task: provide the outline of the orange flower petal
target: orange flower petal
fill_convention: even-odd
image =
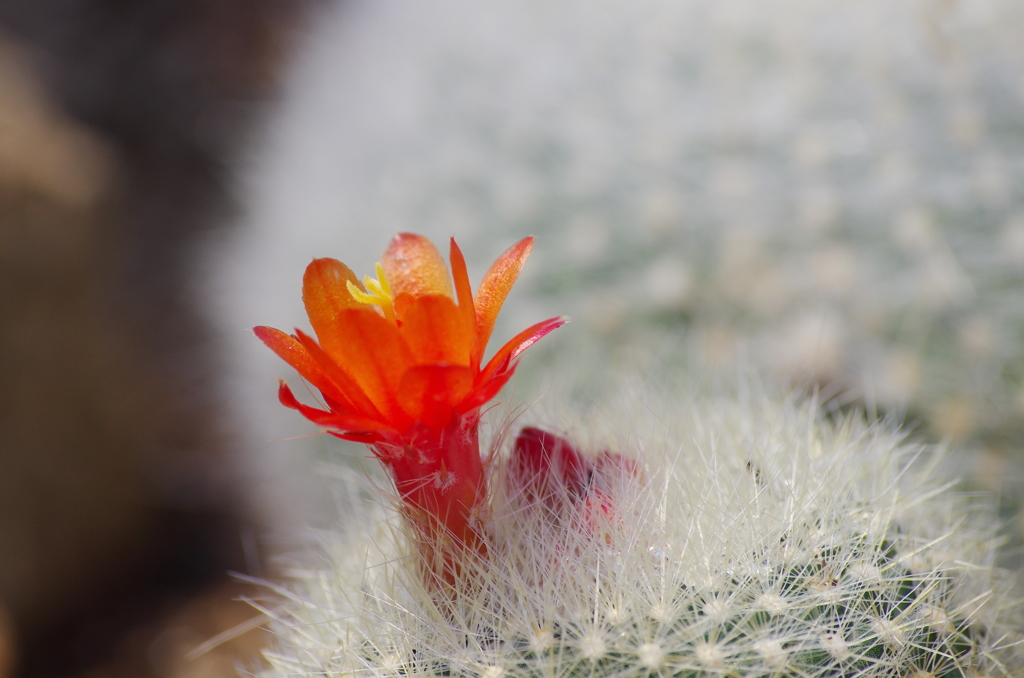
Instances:
[[[373,308],[368,305],[355,301],[347,288],[347,283],[352,281],[360,290],[364,288],[353,273],[345,264],[335,259],[322,258],[313,260],[307,267],[303,277],[302,296],[306,311],[317,337],[323,342],[327,333],[331,332],[336,325],[339,314],[345,310],[355,308]]]
[[[486,404],[512,376],[518,354],[565,321],[560,318],[549,319],[522,332],[504,345],[481,370],[482,358],[498,314],[532,249],[533,239],[529,236],[507,250],[490,268],[474,298],[464,258],[453,238],[450,243],[451,274],[434,245],[422,236],[401,233],[392,240],[381,261],[383,290],[386,318],[374,304],[356,301],[349,287],[363,288],[350,268],[335,259],[313,259],[303,277],[303,300],[318,340],[297,330],[295,336],[267,327],[254,328],[259,338],[321,391],[327,410],[301,404],[286,385],[281,388],[280,400],[339,437],[372,443],[411,436],[420,424],[437,434],[456,414],[463,415]]]
[[[401,233],[393,238],[383,256],[381,263],[391,289],[392,297],[397,298],[400,294],[421,295],[437,294],[453,298],[451,282],[447,265],[434,245],[426,238],[417,234]]]
[[[295,337],[275,328],[260,326],[253,328],[254,334],[268,347],[314,386],[322,391],[326,389],[331,390],[333,386],[329,379],[316,361]]]
[[[454,405],[463,400],[473,387],[475,372],[466,366],[444,365],[417,365],[409,370],[404,377],[398,394],[399,402],[409,416],[435,429],[440,429],[446,425],[454,412]]]
[[[398,331],[410,349],[415,363],[443,363],[461,365],[469,365],[475,338],[475,332],[467,332],[461,311],[449,297],[436,295],[414,297],[404,293],[395,300],[396,315],[403,321]]]
[[[449,255],[457,298],[461,327],[459,331],[463,334],[471,338],[471,351],[470,356],[472,368],[478,369],[483,350],[481,346],[478,354],[476,346],[476,316],[474,300],[464,257],[454,238],[451,238]]]
[[[477,343],[474,355],[474,364],[480,364],[487,344],[499,312],[506,298],[519,275],[532,249],[534,237],[528,236],[505,251],[492,265],[484,277],[476,294],[475,300],[477,331]]]
[[[401,338],[397,327],[370,307],[345,309],[339,312],[331,325],[324,326],[320,339],[320,346],[330,359],[355,381],[359,388],[384,416],[390,420],[395,417],[395,428],[402,428],[406,423],[394,397],[403,375],[413,362],[411,353]]]
[[[329,406],[333,409],[339,408],[360,413],[364,416],[378,420],[383,420],[383,416],[356,381],[342,368],[317,344],[315,340],[300,330],[296,330],[296,339],[314,362],[315,362],[329,382],[327,387],[318,386]]]

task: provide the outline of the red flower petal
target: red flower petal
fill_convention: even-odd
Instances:
[[[519,487],[541,497],[566,495],[574,499],[582,498],[586,493],[591,467],[583,455],[565,438],[535,427],[526,427],[519,433],[514,443],[511,469]]]
[[[514,374],[516,364],[512,364],[481,385],[476,386],[466,398],[456,406],[457,411],[464,413],[479,408],[496,397],[501,390]]]
[[[333,410],[329,412],[305,405],[297,400],[291,390],[285,382],[281,379],[278,394],[280,403],[288,408],[297,410],[305,417],[314,423],[327,428],[341,429],[352,431],[374,431],[380,428],[381,424],[351,412]]]
[[[478,375],[477,383],[482,385],[508,368],[512,361],[525,350],[547,334],[569,321],[563,317],[555,317],[543,321],[532,326],[521,332],[500,348]]]

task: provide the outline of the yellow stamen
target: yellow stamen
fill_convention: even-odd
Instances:
[[[395,321],[395,316],[390,286],[384,273],[382,266],[378,261],[375,268],[377,279],[368,276],[364,276],[364,285],[367,291],[360,290],[352,281],[347,282],[347,288],[351,295],[357,302],[379,306],[388,320]]]

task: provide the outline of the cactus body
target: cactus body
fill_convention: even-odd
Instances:
[[[279,640],[264,676],[421,675],[446,676],[694,676],[933,676],[947,678],[1022,675],[1024,658],[1014,646],[1023,637],[1012,619],[1006,583],[994,566],[996,534],[987,509],[953,492],[940,470],[942,451],[909,444],[892,428],[851,417],[824,419],[813,402],[751,394],[663,405],[648,399],[638,419],[617,408],[629,428],[606,439],[575,426],[568,435],[592,460],[609,450],[639,463],[593,464],[582,490],[537,496],[524,488],[499,440],[488,468],[492,488],[486,557],[472,562],[455,596],[442,602],[424,585],[400,515],[358,490],[346,494],[359,518],[323,542],[318,566],[299,571],[283,605],[273,606]],[[607,416],[600,419],[602,433],[613,426]]]

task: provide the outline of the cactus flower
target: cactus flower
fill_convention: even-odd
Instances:
[[[486,362],[482,359],[496,319],[533,246],[532,236],[521,240],[496,259],[473,296],[462,252],[452,238],[450,249],[451,274],[436,247],[422,235],[396,234],[376,267],[377,278],[366,277],[362,283],[344,263],[330,258],[315,259],[304,271],[303,300],[316,339],[297,329],[292,335],[270,327],[254,327],[255,335],[321,392],[324,408],[302,404],[282,380],[279,391],[280,402],[338,437],[367,444],[392,475],[407,516],[418,529],[430,559],[450,549],[437,550],[435,542],[450,542],[482,551],[476,528],[486,490],[477,433],[481,407],[493,399],[514,373],[520,353],[565,321],[557,317],[530,326],[505,344]],[[444,566],[446,580],[452,575],[448,564]]]

